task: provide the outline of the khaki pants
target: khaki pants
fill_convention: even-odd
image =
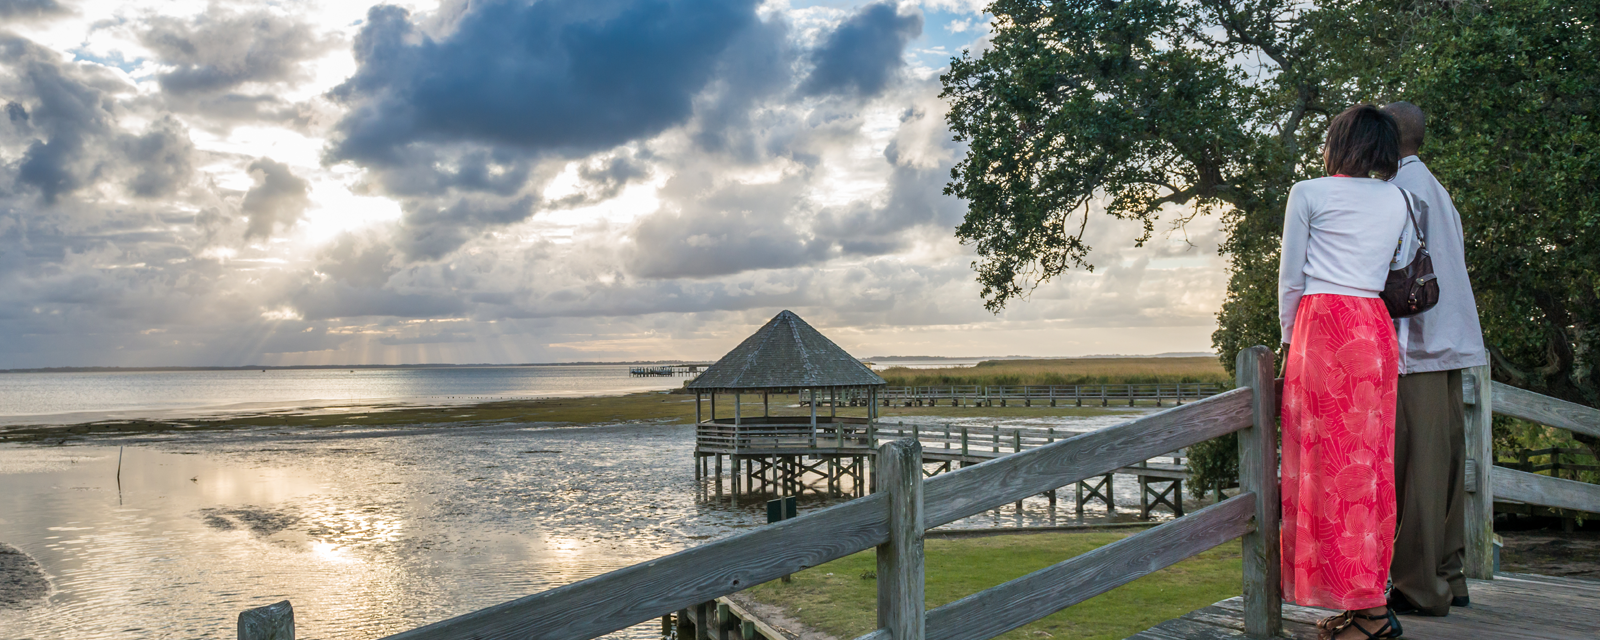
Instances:
[[[1395,473],[1398,516],[1391,572],[1393,587],[1424,614],[1448,615],[1452,597],[1468,596],[1463,570],[1464,542],[1464,488],[1465,444],[1461,370],[1409,374],[1399,377],[1396,423]]]

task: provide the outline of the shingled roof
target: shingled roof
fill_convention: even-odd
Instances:
[[[779,389],[886,385],[885,380],[812,327],[791,311],[785,309],[686,386],[690,389],[700,390]]]

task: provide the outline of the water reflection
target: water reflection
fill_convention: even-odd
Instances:
[[[23,609],[0,609],[0,635],[25,638],[232,637],[234,620],[240,610],[284,599],[295,602],[299,638],[376,638],[626,566],[764,523],[764,506],[754,501],[734,509],[721,502],[696,498],[707,488],[694,480],[691,426],[620,425],[589,428],[510,426],[444,429],[196,433],[162,439],[125,439],[120,499],[115,478],[117,446],[0,447],[0,539],[35,557],[49,574],[54,590],[42,603]],[[1020,512],[1009,507],[963,521],[959,526],[1012,526],[1066,522],[1070,509],[1049,513],[1042,499],[1028,499]],[[618,634],[634,638],[659,638],[659,625],[649,623]],[[811,495],[803,502],[805,511],[840,500]]]

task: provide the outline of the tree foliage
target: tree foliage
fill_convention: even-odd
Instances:
[[[1455,199],[1466,229],[1468,260],[1497,379],[1571,401],[1600,407],[1594,364],[1600,321],[1600,246],[1596,102],[1600,86],[1600,1],[1322,0],[996,0],[991,47],[982,53],[963,52],[943,78],[950,129],[969,146],[946,191],[967,200],[968,213],[955,235],[978,251],[974,265],[987,308],[997,311],[1043,282],[1074,268],[1094,269],[1083,231],[1099,207],[1110,216],[1144,222],[1137,244],[1150,239],[1159,215],[1221,215],[1231,276],[1212,342],[1230,372],[1234,353],[1253,344],[1278,344],[1276,273],[1284,201],[1293,182],[1321,175],[1321,140],[1327,118],[1354,103],[1411,100],[1430,113],[1429,137],[1421,154]]]

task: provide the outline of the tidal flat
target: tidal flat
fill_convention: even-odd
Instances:
[[[710,495],[693,471],[693,397],[654,393],[431,407],[358,407],[251,415],[209,420],[5,428],[0,458],[0,540],[35,558],[47,582],[47,594],[20,607],[0,608],[0,629],[22,638],[231,637],[238,611],[288,598],[295,604],[299,638],[375,638],[624,567],[765,523],[764,506],[754,501],[734,508]],[[884,422],[1057,425],[1064,430],[1094,430],[1129,418],[1127,409],[1031,408],[902,408],[886,412]],[[960,522],[962,528],[1045,526],[1080,522],[1068,507],[1051,511],[1043,498],[1029,498],[1020,511],[1010,506]],[[617,637],[658,638],[658,625],[648,624],[618,633]],[[809,495],[800,506],[809,511],[840,500]],[[1119,484],[1122,504],[1137,503],[1132,480]],[[773,398],[774,410],[795,411],[791,398]],[[1104,511],[1089,511],[1087,521],[1105,520]]]

